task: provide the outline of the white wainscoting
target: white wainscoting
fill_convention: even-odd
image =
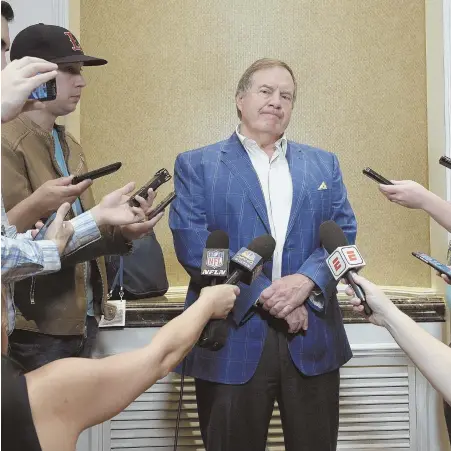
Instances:
[[[440,397],[395,343],[386,330],[369,324],[347,324],[346,329],[355,357],[341,370],[339,449],[359,451],[401,450],[422,451],[449,451],[448,446],[443,438],[445,425]],[[145,451],[167,451],[172,450],[179,391],[179,377],[172,374],[156,384],[115,418],[84,433],[77,447],[77,451],[108,451],[112,450]],[[147,344],[156,333],[157,328],[138,328],[121,331],[101,331],[95,355],[100,357],[130,350]],[[185,386],[179,442],[179,451],[199,451],[203,450],[198,424],[193,381],[188,378]],[[267,450],[276,451],[284,450],[280,415],[276,407],[270,427]],[[422,327],[439,339],[443,338],[445,328],[443,323],[423,323]]]

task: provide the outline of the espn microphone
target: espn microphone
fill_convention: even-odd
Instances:
[[[356,295],[361,301],[366,315],[370,316],[372,312],[366,301],[365,295],[362,289],[354,280],[353,275],[360,269],[365,266],[365,262],[355,245],[348,245],[348,241],[342,229],[335,222],[330,220],[321,224],[319,232],[321,244],[330,255],[327,259],[327,263],[330,270],[335,279],[339,280],[342,278],[346,279],[353,289]]]
[[[270,235],[263,235],[254,239],[248,246],[248,248],[243,247],[234,255],[230,262],[230,275],[224,283],[235,285],[241,282],[250,285],[260,274],[263,268],[263,264],[271,258],[274,252],[276,244],[274,238]]]
[[[201,269],[201,275],[210,279],[210,286],[215,286],[218,282],[221,283],[228,276],[229,256],[229,237],[223,230],[217,230],[210,233],[207,239],[205,248],[203,254]],[[221,349],[224,345],[228,336],[228,326],[226,320],[212,319],[206,325],[197,343],[199,347],[215,351]]]

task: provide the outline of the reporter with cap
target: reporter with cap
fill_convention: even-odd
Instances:
[[[55,124],[56,118],[69,114],[75,110],[85,84],[81,71],[84,66],[97,66],[106,64],[106,60],[85,55],[77,39],[69,30],[51,25],[38,24],[28,27],[19,33],[12,44],[10,54],[12,61],[28,56],[44,59],[58,65],[56,78],[57,96],[55,100],[45,102],[45,108],[25,113],[2,127],[2,193],[8,214],[14,207],[23,202],[29,205],[17,217],[16,225],[19,232],[29,228],[44,214],[48,215],[65,202],[73,203],[71,216],[75,217],[94,206],[93,194],[87,185],[72,185],[70,174],[87,172],[86,159],[80,146],[64,128]],[[53,360],[68,356],[90,356],[95,341],[98,328],[96,317],[104,313],[106,320],[114,317],[114,307],[107,304],[107,280],[103,255],[128,253],[131,249],[131,241],[149,233],[161,215],[155,218],[138,223],[113,227],[101,227],[101,238],[77,251],[77,260],[85,263],[65,264],[57,275],[48,275],[16,284],[15,300],[18,310],[16,317],[16,329],[10,337],[11,355],[29,371]],[[150,212],[154,194],[150,189],[148,200],[139,198],[141,208],[147,216]]]
[[[57,271],[61,268],[60,257],[64,256],[67,262],[75,250],[101,237],[98,227],[105,225],[119,225],[138,222],[144,219],[144,213],[141,208],[128,206],[128,195],[134,188],[134,183],[129,184],[105,196],[97,206],[70,221],[63,221],[71,205],[66,203],[59,208],[55,219],[48,229],[43,240],[35,241],[30,240],[36,235],[37,230],[21,234],[16,234],[16,227],[10,224],[1,200],[1,221],[2,225],[1,246],[2,263],[1,268],[3,286],[4,309],[2,313],[5,334],[2,338],[2,352],[6,352],[8,343],[7,330],[10,334],[14,328],[15,313],[13,296],[14,290],[14,283],[25,278]],[[13,19],[12,7],[6,2],[2,2],[2,88],[1,105],[2,123],[8,122],[22,112],[42,108],[41,102],[29,100],[29,93],[42,83],[56,76],[56,65],[37,58],[25,57],[6,66],[5,54],[9,46],[9,39],[7,18]],[[20,217],[20,204],[10,211],[10,218]]]
[[[98,227],[105,225],[119,225],[141,221],[145,217],[142,209],[129,206],[127,202],[130,197],[126,196],[134,189],[134,184],[130,183],[104,197],[97,206],[70,221],[63,221],[70,207],[67,202],[59,208],[55,219],[47,231],[43,240],[31,241],[33,232],[29,231],[24,234],[17,234],[13,219],[20,217],[21,203],[9,211],[14,225],[10,225],[1,200],[1,223],[2,227],[1,244],[2,262],[1,267],[2,281],[5,285],[2,293],[5,303],[2,320],[8,323],[4,330],[11,333],[14,328],[15,313],[13,297],[14,283],[25,278],[57,271],[61,268],[60,257],[70,258],[75,250],[101,237]],[[42,83],[56,76],[57,65],[38,58],[26,57],[6,65],[5,53],[8,49],[9,37],[6,16],[11,18],[12,8],[2,1],[2,75],[1,79],[2,87],[1,106],[2,124],[13,119],[22,112],[42,108],[42,102],[29,100],[29,93]],[[8,339],[6,333],[2,340],[2,351],[6,352]]]

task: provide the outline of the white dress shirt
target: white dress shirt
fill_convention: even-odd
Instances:
[[[261,149],[255,141],[240,134],[239,125],[236,129],[237,135],[248,154],[258,177],[264,197],[272,236],[276,240],[276,245],[273,257],[272,281],[281,278],[282,268],[282,259],[288,224],[291,210],[293,191],[292,180],[286,155],[287,149],[287,141],[285,134],[274,144],[275,150],[271,158]]]

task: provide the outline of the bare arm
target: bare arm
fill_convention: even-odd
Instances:
[[[30,403],[37,432],[44,451],[56,449],[64,441],[75,444],[80,432],[89,427],[112,418],[126,407],[138,396],[164,376],[182,360],[195,344],[208,320],[213,317],[225,317],[232,307],[239,291],[237,287],[222,285],[205,289],[199,300],[182,314],[163,327],[148,346],[138,350],[96,360],[71,358],[54,362],[30,373],[26,374]]]
[[[423,208],[437,223],[443,227],[449,232],[451,233],[451,203],[441,198],[433,193],[429,192],[428,196]]]
[[[401,311],[395,307],[395,309],[387,318],[386,328],[391,334],[395,340],[434,387],[438,391],[441,393],[448,403],[451,403],[451,349],[428,333]]]
[[[437,223],[451,233],[451,203],[444,200],[421,185],[410,180],[404,181],[392,181],[395,185],[379,185],[380,191],[391,201],[408,208],[417,209],[421,209],[428,213]]]
[[[364,290],[368,304],[372,308],[373,314],[367,319],[374,324],[386,327],[398,344],[434,387],[438,391],[443,395],[447,402],[451,404],[451,349],[428,333],[395,306],[379,288],[361,276],[355,275],[355,280]],[[358,298],[354,297],[351,301],[355,310],[362,312],[363,308]],[[353,295],[352,290],[347,287],[347,294]]]

